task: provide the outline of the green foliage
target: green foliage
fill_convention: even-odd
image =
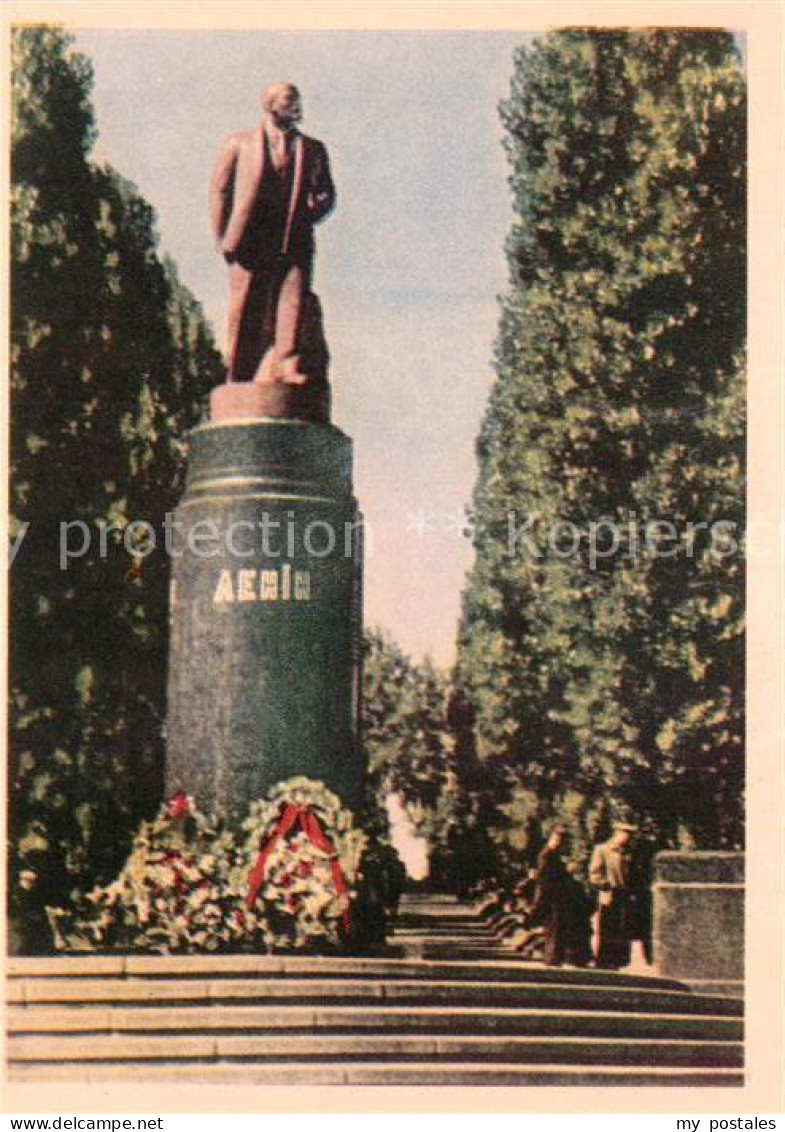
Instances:
[[[522,830],[521,820],[508,812],[519,790],[535,795],[546,813],[560,812],[571,793],[584,800],[575,821],[586,831],[609,796],[656,821],[661,837],[675,839],[684,824],[700,845],[739,845],[742,835],[743,562],[705,527],[693,538],[688,524],[728,522],[741,531],[744,486],[745,182],[745,87],[731,36],[717,31],[618,31],[573,29],[549,34],[517,53],[510,98],[502,107],[515,217],[508,244],[512,286],[502,302],[494,384],[478,444],[480,469],[473,503],[477,557],[465,590],[456,681],[472,715],[474,780],[481,779],[488,821]],[[645,545],[641,533],[662,519],[675,525],[677,542]],[[616,554],[593,554],[589,524],[606,523],[595,547],[607,548],[613,523],[621,542]]]
[[[446,684],[428,659],[417,664],[379,630],[370,630],[366,635],[364,666],[363,722],[362,733],[368,764],[370,787],[384,808],[384,797],[398,792],[409,809],[423,821],[427,812],[434,812],[447,787],[452,772],[445,714]]]
[[[31,25],[14,30],[12,42],[11,260],[11,535],[27,530],[11,574],[11,827],[13,876],[26,872],[24,893],[12,885],[27,918],[74,890],[114,874],[140,815],[152,813],[160,800],[168,571],[164,553],[132,557],[120,541],[133,518],[158,525],[177,500],[183,468],[183,439],[222,368],[199,307],[158,254],[153,210],[117,172],[96,167],[88,158],[95,131],[90,103],[91,69],[61,30]],[[60,569],[58,542],[61,523],[86,523],[92,538],[91,551]],[[99,524],[113,527],[100,554]],[[71,546],[80,545],[81,533],[74,527]]]
[[[471,883],[494,870],[495,854],[483,827],[482,814],[472,793],[467,767],[462,762],[466,729],[458,702],[459,695],[427,658],[419,663],[410,658],[380,629],[366,632],[363,702],[363,741],[368,761],[369,789],[382,830],[386,828],[385,802],[389,794],[399,794],[414,829],[429,842],[430,885],[441,888],[467,888]]]

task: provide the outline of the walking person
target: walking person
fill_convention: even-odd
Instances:
[[[393,932],[397,920],[400,901],[406,885],[407,871],[397,851],[389,841],[382,841],[379,846],[379,858],[382,889],[388,930]]]
[[[631,944],[635,931],[636,888],[634,875],[632,839],[638,828],[627,822],[616,822],[612,838],[596,846],[591,857],[589,872],[590,883],[598,892],[599,907],[596,964],[598,968],[617,969],[629,965],[631,955]]]
[[[563,825],[555,825],[551,830],[545,846],[537,858],[536,891],[532,907],[527,917],[526,926],[532,928],[541,925],[544,929],[544,963],[549,966],[560,966],[566,961],[570,927],[570,910],[571,878],[562,855],[566,840],[566,831]]]
[[[567,865],[567,878],[565,886],[564,899],[565,936],[564,949],[565,961],[568,965],[582,968],[589,966],[592,958],[591,948],[592,920],[596,905],[593,895],[588,892],[584,883],[580,877],[578,867],[573,861]]]
[[[633,850],[632,873],[630,885],[631,890],[630,929],[630,941],[640,941],[643,958],[650,967],[653,963],[652,920],[652,875],[655,844],[650,838],[638,836]]]

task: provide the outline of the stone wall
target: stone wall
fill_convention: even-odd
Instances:
[[[660,974],[681,980],[697,992],[725,994],[741,997],[743,993],[744,963],[744,854],[735,852],[708,851],[684,852],[668,851],[657,855],[654,862],[653,908],[653,930],[654,962]]]

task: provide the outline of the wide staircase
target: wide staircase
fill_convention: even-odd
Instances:
[[[742,1085],[742,1006],[737,1000],[696,995],[672,980],[591,970],[548,969],[517,957],[471,907],[449,897],[411,895],[405,899],[389,952],[372,957],[179,956],[71,956],[11,960],[8,979],[9,1077],[18,1082],[184,1081],[270,1085]]]

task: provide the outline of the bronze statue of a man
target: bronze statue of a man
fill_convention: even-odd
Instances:
[[[310,290],[314,251],[313,227],[333,209],[335,198],[327,151],[322,143],[301,133],[296,127],[302,116],[300,93],[290,82],[279,82],[267,87],[262,94],[263,119],[260,127],[230,136],[222,149],[211,181],[210,204],[212,224],[217,245],[228,265],[230,290],[227,339],[228,381],[286,382],[301,384],[312,378],[326,380],[326,347],[323,340],[318,302]],[[309,349],[314,362],[303,364],[303,356]]]

